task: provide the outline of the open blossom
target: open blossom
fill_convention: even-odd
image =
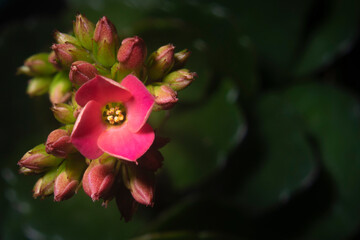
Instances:
[[[97,75],[95,78],[87,82],[79,88],[75,96],[76,101],[83,108],[76,121],[71,137],[71,141],[76,148],[86,157],[90,159],[96,159],[105,152],[112,156],[130,161],[135,161],[145,153],[150,147],[154,140],[154,132],[151,126],[146,123],[154,104],[154,98],[148,91],[141,81],[131,74],[125,77],[120,84],[110,79]]]

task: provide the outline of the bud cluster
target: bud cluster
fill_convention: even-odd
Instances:
[[[42,198],[53,195],[55,201],[62,201],[70,198],[82,187],[86,194],[94,201],[102,199],[105,207],[110,200],[114,199],[125,221],[129,221],[139,205],[154,206],[155,172],[162,166],[163,156],[158,149],[164,146],[168,141],[156,135],[136,159],[131,160],[104,152],[100,157],[85,157],[81,150],[82,146],[77,145],[72,141],[72,137],[86,108],[75,96],[81,91],[82,99],[97,95],[91,91],[84,93],[84,87],[97,83],[99,76],[107,78],[102,83],[121,89],[121,84],[126,81],[126,77],[130,75],[139,81],[140,86],[127,85],[126,89],[135,96],[142,91],[149,96],[139,101],[152,102],[138,105],[150,108],[148,113],[144,110],[144,114],[138,117],[145,119],[142,123],[144,125],[151,111],[166,110],[172,108],[178,100],[177,92],[189,86],[197,75],[184,67],[191,53],[186,49],[176,53],[173,44],[166,44],[148,55],[147,47],[144,40],[137,36],[127,38],[120,40],[114,24],[104,16],[95,24],[79,13],[73,23],[73,35],[56,31],[54,33],[55,42],[51,47],[51,52],[36,54],[25,60],[24,65],[18,69],[18,73],[27,75],[33,78],[29,81],[27,92],[30,96],[37,96],[48,93],[52,105],[51,109],[55,118],[62,126],[49,134],[45,142],[28,151],[18,163],[21,174],[41,174],[33,189],[33,197]],[[98,117],[100,126],[108,123],[101,117],[111,117],[111,108],[102,110],[105,115]],[[105,90],[99,94],[112,96],[111,90],[105,85]],[[134,134],[143,134],[140,129],[132,126],[129,130],[134,130]],[[142,122],[129,115],[129,121],[135,121],[134,125]],[[121,102],[114,109],[121,112],[119,108],[123,106]],[[123,118],[128,117],[124,108]],[[142,129],[149,128],[146,124]],[[106,81],[115,82],[110,84]]]

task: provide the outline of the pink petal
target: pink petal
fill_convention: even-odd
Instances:
[[[135,161],[145,153],[149,148],[152,144],[154,140],[154,132],[152,128],[149,124],[145,124],[138,132],[134,133],[130,131],[128,125],[128,121],[121,126],[117,127],[111,127],[107,129],[102,133],[98,139],[98,145],[100,149],[109,154],[115,157],[131,161]]]
[[[103,152],[97,145],[97,140],[100,135],[106,128],[105,124],[102,122],[101,113],[101,105],[94,101],[89,101],[85,106],[78,117],[75,123],[71,137],[71,141],[81,154],[90,159],[95,159],[99,157]]]
[[[154,98],[149,92],[144,85],[139,79],[132,75],[129,75],[123,79],[121,83],[122,86],[129,90],[133,97],[128,101],[124,103],[127,110],[127,119],[130,131],[135,132],[139,131],[147,120],[151,112],[152,108],[154,104]]]
[[[96,77],[82,85],[78,90],[75,96],[77,102],[80,106],[84,106],[88,102],[91,100],[97,101],[100,105],[104,105],[109,102],[124,102],[131,98],[131,95],[128,90],[118,83],[113,80],[97,75]]]

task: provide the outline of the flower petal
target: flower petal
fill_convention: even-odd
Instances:
[[[139,131],[135,133],[130,130],[126,121],[122,126],[116,127],[111,127],[107,129],[99,136],[98,141],[98,145],[100,149],[109,154],[115,157],[131,161],[135,161],[145,153],[149,149],[152,144],[154,140],[154,132],[152,128],[149,124],[145,124]]]
[[[100,135],[106,128],[102,121],[101,116],[101,105],[94,101],[89,101],[85,106],[78,117],[73,129],[70,140],[74,146],[78,149],[81,154],[90,159],[95,159],[99,157],[103,152],[97,145],[97,140]]]
[[[84,106],[88,102],[91,100],[97,101],[100,105],[104,105],[109,102],[124,102],[128,100],[131,96],[130,92],[123,86],[113,80],[104,77],[96,74],[96,77],[82,85],[78,90],[75,96],[76,101],[80,106]]]
[[[154,98],[149,92],[141,81],[136,77],[132,75],[129,75],[123,79],[121,83],[122,86],[129,90],[133,97],[128,101],[124,103],[127,110],[127,119],[130,131],[135,132],[139,131],[147,120],[151,112],[152,108],[154,104]]]

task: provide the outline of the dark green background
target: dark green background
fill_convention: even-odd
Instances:
[[[0,1],[1,114],[0,207],[0,239],[62,240],[85,239],[358,239],[360,235],[360,104],[359,100],[360,80],[360,0],[267,0],[211,1],[116,0],[30,1]],[[153,208],[140,207],[130,224],[122,221],[114,203],[103,209],[99,201],[94,203],[81,190],[74,198],[57,204],[51,199],[33,200],[31,191],[37,177],[18,175],[16,163],[25,152],[46,139],[48,133],[59,126],[52,116],[47,96],[29,98],[25,93],[28,77],[15,75],[16,69],[28,56],[41,51],[49,51],[53,40],[51,35],[55,29],[65,32],[71,31],[76,12],[81,12],[95,22],[105,14],[115,25],[121,38],[138,35],[146,41],[149,53],[166,44],[173,43],[178,51],[188,47],[192,54],[187,66],[192,71],[197,72],[199,76],[189,88],[179,93],[179,104],[168,113],[154,113],[149,121],[162,135],[170,137],[171,141],[162,151],[165,157],[164,167],[158,172],[155,204]]]

